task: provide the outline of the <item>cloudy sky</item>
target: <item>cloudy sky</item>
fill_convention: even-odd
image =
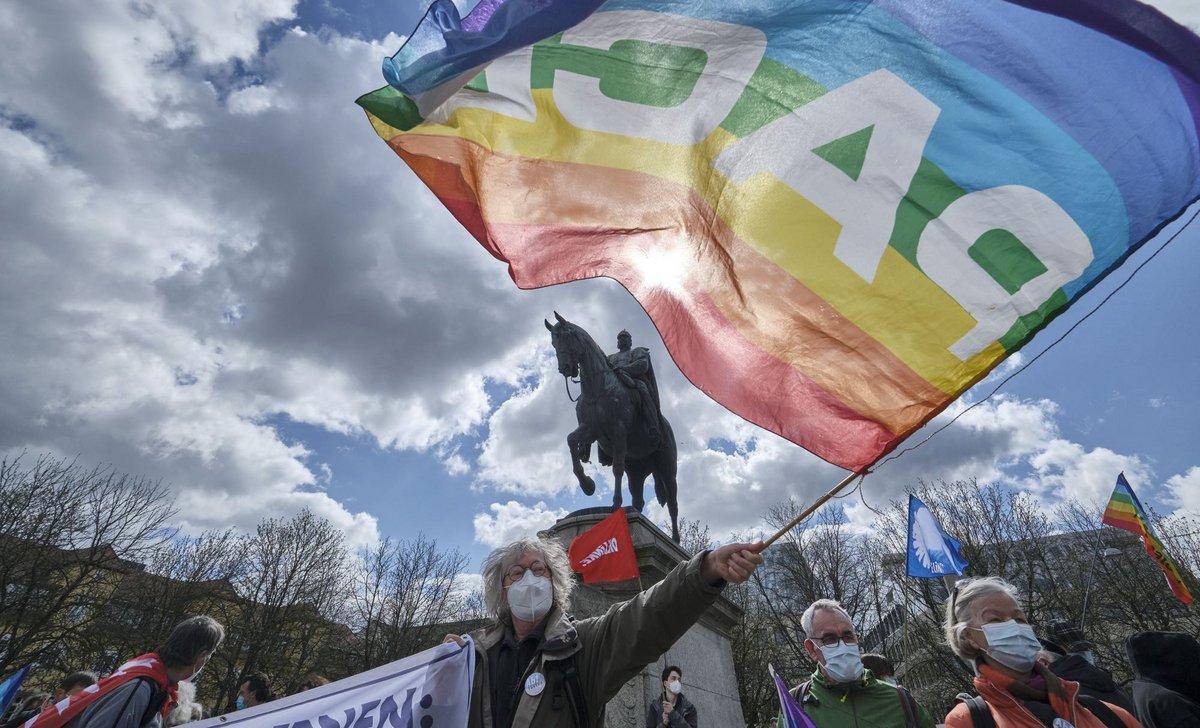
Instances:
[[[556,309],[610,346],[622,326],[652,350],[669,417],[681,444],[681,514],[709,525],[718,540],[735,531],[757,532],[767,506],[791,497],[809,503],[845,473],[729,413],[694,389],[676,370],[644,312],[618,285],[601,279],[523,293],[375,135],[353,99],[381,85],[380,60],[395,51],[422,11],[417,1],[229,0],[214,3],[38,0],[0,8],[0,379],[0,453],[54,453],[165,481],[175,490],[186,529],[240,525],[309,507],[346,529],[355,543],[423,533],[478,559],[499,542],[545,527],[570,510],[607,503],[611,492],[585,499],[571,478],[564,438],[575,422],[541,321]],[[1004,480],[1048,500],[1075,495],[1100,503],[1122,468],[1142,497],[1161,510],[1200,509],[1200,461],[1195,414],[1199,407],[1200,228],[1188,228],[1103,308],[986,402],[924,445],[879,469],[864,485],[866,499],[878,505],[918,477]],[[1027,362],[1091,309],[1174,231],[1176,223],[999,371]],[[1162,0],[1156,4],[1193,28],[1200,28],[1200,8],[1191,0]],[[976,401],[997,381],[994,376],[966,398]],[[851,516],[865,522],[870,513],[848,500]]]

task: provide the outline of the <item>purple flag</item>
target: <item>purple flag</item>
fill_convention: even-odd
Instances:
[[[771,665],[767,666],[775,682],[781,706],[781,710],[784,721],[784,728],[818,728],[807,715],[789,692],[787,686]]]

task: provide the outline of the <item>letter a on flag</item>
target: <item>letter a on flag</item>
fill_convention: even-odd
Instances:
[[[938,577],[948,574],[962,574],[968,563],[961,557],[961,543],[946,533],[926,505],[910,493],[909,502],[909,513],[907,575],[914,577]]]
[[[592,583],[620,581],[638,578],[639,573],[625,510],[620,508],[593,527],[575,538],[570,545],[569,554],[572,569],[582,575],[585,583]]]

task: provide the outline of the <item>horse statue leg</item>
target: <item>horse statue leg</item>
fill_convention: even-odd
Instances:
[[[636,468],[629,464],[625,474],[627,479],[633,507],[640,513],[644,511],[645,504],[644,493],[644,486],[645,480],[649,473],[643,468]]]
[[[613,441],[612,467],[614,482],[614,489],[613,506],[614,510],[622,506],[622,482],[625,470],[625,462],[627,447],[625,431],[621,427]]]
[[[595,484],[592,478],[586,474],[581,462],[581,453],[585,462],[591,445],[584,432],[584,428],[580,427],[568,435],[567,442],[572,461],[572,468],[581,489],[585,495],[590,496],[595,493]]]

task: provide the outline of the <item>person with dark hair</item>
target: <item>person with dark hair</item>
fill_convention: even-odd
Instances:
[[[54,697],[56,703],[81,691],[85,688],[96,683],[97,679],[96,674],[88,671],[79,671],[65,676],[60,682]]]
[[[271,689],[269,676],[261,672],[249,674],[239,687],[239,693],[235,703],[238,710],[255,706],[276,699]]]
[[[898,684],[895,678],[895,669],[893,663],[884,655],[876,653],[865,653],[861,655],[861,661],[865,669],[870,671],[876,679],[894,686]]]
[[[1055,642],[1041,639],[1044,650],[1039,651],[1039,662],[1047,667],[1057,677],[1079,683],[1081,695],[1089,695],[1102,701],[1120,706],[1132,715],[1135,711],[1133,702],[1117,684],[1108,670],[1095,664],[1094,645],[1090,641],[1078,640],[1071,642],[1069,648],[1064,648]]]
[[[192,679],[201,671],[224,637],[224,629],[216,620],[206,616],[196,616],[183,621],[175,627],[165,642],[154,651],[131,660],[97,683],[94,690],[83,690],[42,711],[26,728],[160,728],[173,705],[178,702],[177,686],[180,681]]]
[[[35,693],[25,698],[18,708],[14,711],[12,717],[4,724],[4,728],[17,728],[30,719],[40,714],[52,696],[48,693]]]
[[[697,728],[697,712],[695,707],[682,693],[682,670],[678,666],[669,665],[662,671],[662,692],[650,701],[647,713],[646,728],[659,728],[666,726],[673,728]]]
[[[1194,636],[1184,633],[1144,631],[1135,633],[1127,638],[1126,651],[1135,676],[1131,690],[1139,721],[1147,728],[1200,728],[1200,642]]]
[[[325,685],[330,683],[330,680],[320,675],[313,673],[309,673],[300,681],[292,685],[287,692],[289,696]]]

